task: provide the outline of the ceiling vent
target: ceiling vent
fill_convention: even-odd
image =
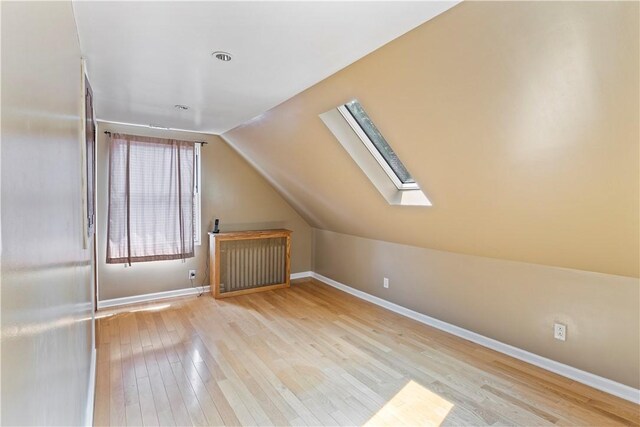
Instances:
[[[222,62],[227,62],[231,61],[232,57],[232,55],[230,53],[221,51],[216,51],[212,53],[212,57],[213,56],[219,60],[224,61]]]

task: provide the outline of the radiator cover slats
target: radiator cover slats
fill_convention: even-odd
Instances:
[[[212,267],[211,284],[212,292],[216,298],[241,294],[266,289],[289,286],[290,262],[290,230],[263,230],[256,231],[210,234],[211,263]]]
[[[220,242],[221,265],[220,276],[220,289],[221,293],[263,286],[284,283],[285,279],[284,275],[285,267],[286,239],[282,238],[230,241]]]

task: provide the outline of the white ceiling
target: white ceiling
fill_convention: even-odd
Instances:
[[[259,115],[458,3],[456,2],[398,1],[274,2],[100,2],[74,1],[74,7],[83,54],[87,59],[87,67],[94,93],[96,112],[98,119],[213,133],[223,133]],[[223,62],[213,58],[211,52],[220,50],[234,54],[232,62]],[[175,103],[191,106],[188,111],[177,111]]]

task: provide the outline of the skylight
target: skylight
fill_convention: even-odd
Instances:
[[[338,108],[343,117],[362,141],[399,190],[413,190],[419,188],[417,184],[401,161],[367,114],[361,104],[357,100],[353,100]]]
[[[320,114],[320,118],[365,175],[390,205],[411,206],[431,206],[431,202],[412,176],[358,101],[354,100]]]

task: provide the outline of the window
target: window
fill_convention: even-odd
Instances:
[[[369,180],[390,205],[413,206],[431,206],[431,202],[386,140],[357,100],[353,100],[319,115],[321,119]]]
[[[338,108],[343,117],[352,128],[383,169],[399,190],[411,190],[419,188],[417,184],[401,161],[367,114],[362,106],[357,100],[354,100]]]
[[[200,239],[200,146],[192,142],[118,134],[112,134],[110,145],[108,226],[107,249],[107,263],[125,263],[189,258],[194,256],[194,246]]]

